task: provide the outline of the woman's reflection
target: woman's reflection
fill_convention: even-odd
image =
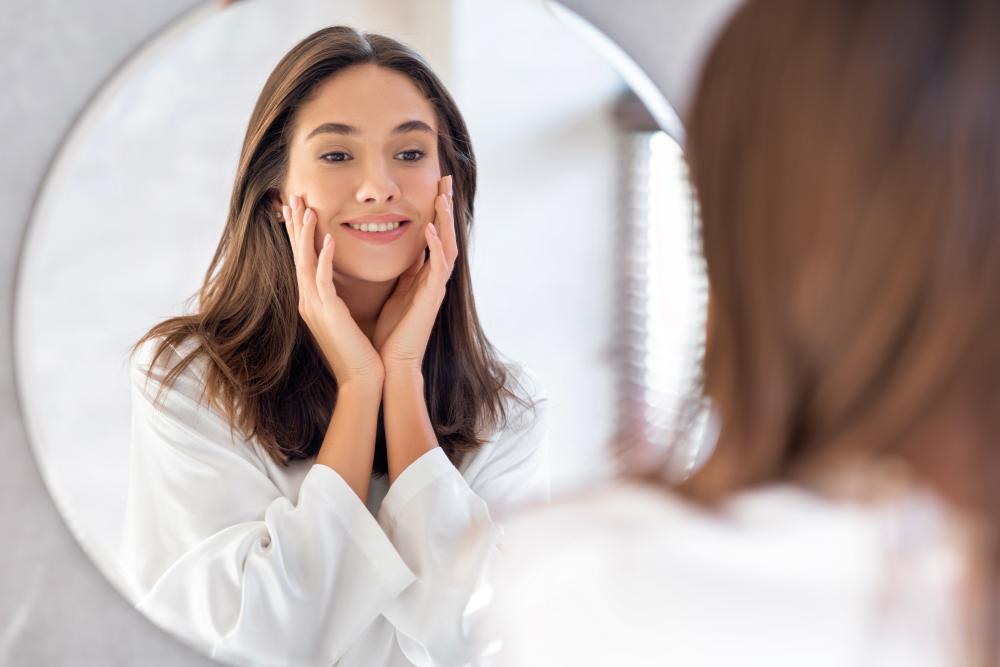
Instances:
[[[447,90],[418,54],[390,38],[337,26],[318,31],[297,44],[277,65],[260,94],[245,136],[226,224],[193,314],[166,319],[149,330],[134,346],[131,477],[121,557],[141,610],[216,656],[281,664],[457,664],[472,660],[464,615],[501,531],[492,518],[515,505],[549,498],[544,399],[532,373],[499,355],[482,332],[472,294],[467,252],[476,183],[475,162],[465,122]],[[494,528],[463,540],[467,526],[483,520]]]

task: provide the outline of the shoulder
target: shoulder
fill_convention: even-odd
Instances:
[[[141,382],[143,391],[150,389],[158,390],[163,384],[170,384],[169,389],[187,394],[196,389],[200,392],[204,379],[204,359],[197,357],[180,370],[172,382],[168,382],[169,377],[185,357],[197,349],[197,343],[192,339],[188,338],[175,345],[168,343],[161,335],[144,340],[134,351],[130,360],[130,367],[133,383]]]
[[[502,400],[504,413],[485,442],[476,453],[475,458],[481,466],[487,461],[508,461],[530,457],[535,450],[543,449],[547,443],[548,406],[549,400],[543,384],[538,375],[526,365],[501,357],[506,376]]]
[[[774,553],[757,563],[761,578],[769,572],[784,577],[790,573],[789,567],[810,553],[812,563],[830,558],[826,548],[829,539],[840,540],[842,544],[860,544],[869,539],[877,513],[854,506],[843,505],[790,485],[777,485],[740,494],[723,506],[711,510],[671,492],[668,488],[613,479],[598,490],[584,490],[567,495],[536,512],[523,515],[511,524],[510,531],[526,550],[543,543],[552,542],[570,550],[613,551],[632,559],[647,549],[658,553],[650,565],[667,559],[699,568],[713,563],[724,568],[730,556],[747,566],[747,553]]]
[[[670,642],[678,662],[706,664],[707,656],[728,655],[729,660],[707,660],[710,664],[732,664],[740,650],[802,659],[815,649],[817,627],[810,623],[819,615],[845,632],[846,652],[865,636],[866,609],[884,579],[887,530],[884,510],[831,500],[797,487],[779,485],[743,493],[715,511],[704,508],[664,489],[619,480],[508,518],[504,527],[505,560],[497,567],[496,608],[518,656],[546,650],[544,632],[585,632],[580,657],[610,657],[623,646],[631,646],[647,658],[660,649],[650,638]],[[793,644],[769,645],[763,639],[779,627],[798,629]],[[910,582],[923,593],[942,590],[941,582]],[[714,645],[720,628],[725,628],[730,646]],[[927,604],[940,605],[942,596],[926,595]],[[602,631],[589,638],[586,628]],[[807,659],[780,664],[803,664]]]
[[[694,578],[719,591],[737,583],[731,578],[745,576],[757,586],[788,580],[815,588],[816,567],[831,575],[827,538],[841,545],[858,544],[859,534],[849,535],[838,529],[834,516],[801,493],[770,492],[715,510],[706,509],[662,488],[625,481],[611,481],[602,487],[566,494],[545,506],[509,519],[505,527],[505,544],[512,575],[528,587],[545,585],[569,561],[577,562],[574,577],[560,579],[570,588],[587,582],[609,600],[640,593],[635,586],[655,586],[662,596],[686,594],[685,581]],[[619,569],[618,563],[630,563],[627,569]],[[554,591],[554,600],[564,591]],[[802,563],[810,564],[803,573]]]
[[[544,398],[545,394],[545,388],[543,383],[536,372],[525,363],[513,359],[498,352],[498,360],[507,372],[508,378],[508,388],[517,389],[531,397]]]
[[[543,382],[535,371],[525,364],[501,355],[500,361],[506,372],[505,399],[506,424],[501,426],[499,435],[504,432],[513,433],[543,426],[546,421],[549,401],[546,389]]]
[[[504,415],[480,447],[463,460],[460,470],[470,485],[497,515],[505,508],[540,500],[547,500],[549,496],[549,478],[547,412],[548,401],[537,375],[525,366],[505,360],[506,377]]]
[[[130,356],[130,366],[133,372],[152,373],[158,375],[164,375],[174,368],[185,356],[196,348],[196,344],[190,337],[176,344],[169,343],[164,336],[154,336],[145,340],[134,349]]]
[[[229,427],[229,422],[216,408],[207,404],[205,394],[206,356],[198,352],[198,342],[190,338],[171,345],[161,335],[144,341],[134,351],[130,364],[132,384],[133,410],[140,411],[160,421],[165,419],[184,426],[191,430],[202,429],[220,437]],[[196,353],[186,365],[180,366],[191,353]]]

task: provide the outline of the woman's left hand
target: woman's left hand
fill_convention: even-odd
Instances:
[[[430,260],[425,262],[423,250],[414,263],[400,277],[394,290],[380,312],[373,338],[373,342],[382,359],[386,374],[402,371],[420,371],[427,344],[445,293],[446,286],[458,254],[452,199],[452,176],[440,178],[434,206],[436,218],[424,228]]]

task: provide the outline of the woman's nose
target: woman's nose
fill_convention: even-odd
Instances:
[[[398,200],[400,193],[397,185],[384,165],[380,163],[374,162],[366,165],[363,174],[363,179],[356,192],[356,200],[360,203],[372,203],[393,202]]]

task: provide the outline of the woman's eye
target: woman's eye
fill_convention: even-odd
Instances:
[[[342,162],[351,158],[347,153],[338,151],[324,154],[320,157],[325,161],[330,162]],[[330,157],[330,159],[326,158]]]
[[[414,162],[422,159],[425,155],[423,151],[417,150],[410,150],[406,151],[403,151],[398,154],[397,157],[402,156],[403,161],[410,161]]]

